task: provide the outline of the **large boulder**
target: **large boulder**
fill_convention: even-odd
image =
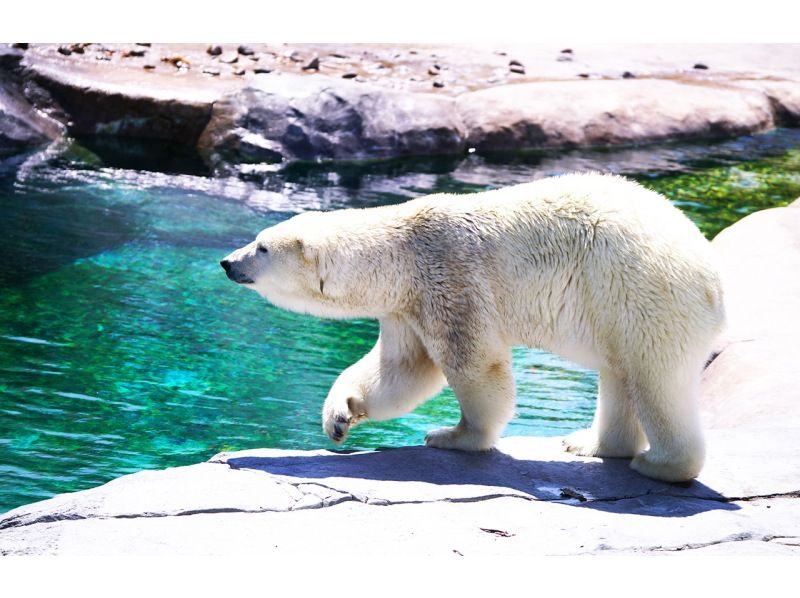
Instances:
[[[40,61],[23,61],[29,92],[46,108],[63,114],[72,135],[98,135],[172,141],[193,147],[209,120],[213,103],[229,88],[213,82],[200,86],[195,86],[171,77],[141,75],[133,81],[125,71],[100,70],[77,66],[67,69],[61,65]]]
[[[463,147],[463,127],[455,112],[453,99],[432,94],[401,92],[324,76],[264,74],[255,76],[246,88],[228,95],[215,103],[210,123],[202,135],[198,146],[212,168],[225,170],[226,165],[244,163],[270,163],[295,160],[316,161],[365,159],[459,153]]]
[[[717,355],[705,371],[703,383],[703,406],[708,426],[718,428],[784,428],[800,431],[800,392],[796,389],[800,360],[800,319],[796,316],[800,301],[800,199],[789,207],[769,209],[752,214],[721,232],[712,243],[717,253],[724,286],[728,327],[718,342]]]
[[[773,110],[768,97],[759,91],[664,80],[627,79],[560,82],[541,82],[509,85],[463,94],[457,98],[457,109],[467,129],[467,145],[481,151],[514,151],[526,148],[566,148],[633,144],[677,139],[726,137],[766,130],[774,126]]]

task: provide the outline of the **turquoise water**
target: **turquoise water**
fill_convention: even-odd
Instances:
[[[320,429],[320,407],[337,373],[366,353],[377,337],[377,324],[369,321],[326,321],[281,311],[227,280],[217,262],[232,249],[250,241],[259,230],[303,210],[394,203],[435,191],[467,192],[511,184],[565,171],[592,169],[628,173],[672,197],[709,236],[750,211],[789,202],[800,194],[800,132],[787,130],[715,145],[677,145],[611,152],[581,152],[394,162],[324,168],[306,167],[244,181],[144,170],[131,156],[94,156],[77,147],[62,157],[0,167],[0,511],[60,493],[95,486],[127,472],[199,462],[220,451],[260,447],[307,449],[333,446]],[[519,407],[505,435],[559,435],[589,424],[593,413],[597,375],[546,353],[521,348],[514,351]],[[353,430],[344,448],[359,449],[422,443],[426,430],[457,422],[459,410],[451,391],[446,390],[413,413],[393,421],[365,424]],[[148,155],[147,169],[160,163]]]

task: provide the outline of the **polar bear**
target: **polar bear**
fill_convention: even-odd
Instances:
[[[708,243],[691,221],[661,195],[623,177],[590,173],[564,175],[506,188],[465,195],[434,194],[392,206],[303,213],[259,233],[255,240],[220,261],[230,279],[254,290],[278,307],[326,318],[378,318],[381,332],[373,350],[338,376],[323,406],[323,428],[334,441],[343,442],[350,427],[367,419],[382,420],[403,415],[450,384],[461,407],[461,420],[456,426],[431,431],[424,440],[428,446],[473,451],[491,449],[515,410],[515,392],[510,349],[515,345],[539,347],[599,371],[599,393],[593,425],[564,439],[566,451],[585,456],[633,458],[630,466],[646,476],[667,481],[686,481],[698,475],[705,456],[698,411],[698,381],[713,338],[724,322],[722,289]]]

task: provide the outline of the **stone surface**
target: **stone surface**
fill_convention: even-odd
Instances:
[[[774,116],[769,99],[763,93],[663,80],[628,79],[623,81],[597,80],[531,83],[505,86],[464,94],[457,98],[457,108],[467,130],[467,146],[482,151],[512,151],[524,148],[565,148],[632,144],[686,138],[719,138],[766,130],[774,126]]]
[[[463,148],[463,131],[453,108],[453,100],[435,95],[394,92],[330,77],[269,74],[254,76],[247,87],[225,97],[215,103],[211,119],[199,142],[201,153],[215,170],[224,169],[227,164],[303,160],[343,160],[458,153]]]

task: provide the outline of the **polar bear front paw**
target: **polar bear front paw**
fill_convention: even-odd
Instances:
[[[491,449],[494,443],[494,439],[488,437],[478,431],[466,429],[459,425],[457,426],[437,429],[428,433],[425,438],[425,444],[430,447],[437,448],[470,451],[483,451]]]
[[[332,440],[338,444],[342,443],[347,437],[350,427],[367,418],[367,416],[364,406],[363,401],[354,397],[349,397],[344,400],[327,399],[323,408],[323,428],[325,432]]]

